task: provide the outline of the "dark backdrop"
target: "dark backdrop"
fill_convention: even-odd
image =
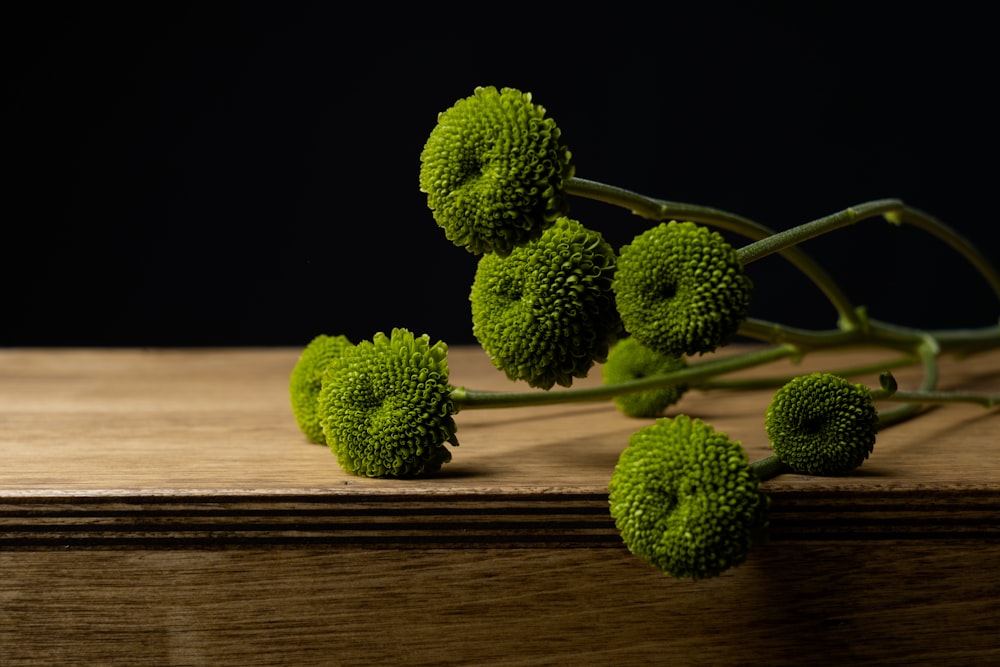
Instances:
[[[871,199],[896,196],[943,219],[1000,261],[994,237],[997,139],[996,47],[986,15],[871,3],[781,2],[698,5],[652,2],[649,12],[618,2],[595,13],[565,5],[559,13],[512,5],[421,6],[420,10],[314,2],[71,4],[5,11],[5,161],[15,174],[5,177],[0,345],[302,345],[317,333],[343,333],[356,340],[399,325],[453,344],[472,342],[467,296],[476,260],[443,239],[418,189],[419,151],[439,112],[480,84],[528,89],[558,122],[581,175],[664,198],[727,209],[780,229]],[[927,327],[992,325],[1000,309],[990,290],[955,254],[921,231],[872,221],[803,245],[877,317]],[[835,315],[816,290],[776,257],[750,267],[757,286],[752,314],[804,326],[833,326]],[[610,206],[574,200],[572,214],[620,245],[650,224]]]

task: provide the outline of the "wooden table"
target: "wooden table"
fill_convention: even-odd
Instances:
[[[0,664],[163,665],[468,665],[997,664],[1000,659],[1000,447],[998,410],[969,405],[943,406],[881,433],[872,458],[849,478],[780,477],[763,485],[772,500],[770,543],[755,548],[747,562],[715,579],[697,582],[673,580],[626,552],[608,514],[606,484],[629,434],[647,422],[621,416],[610,403],[460,412],[454,461],[433,478],[407,481],[357,479],[341,472],[328,448],[308,443],[297,430],[288,405],[287,382],[299,349],[107,350],[0,350]],[[745,393],[691,392],[674,409],[702,418],[744,444],[752,460],[768,454],[761,418],[772,390]],[[453,383],[487,390],[511,387],[476,348],[455,348],[449,355]],[[942,367],[942,386],[998,391],[1000,352]],[[865,362],[872,352],[811,356],[801,365],[768,367],[767,374]],[[902,388],[915,386],[917,374],[897,370]]]

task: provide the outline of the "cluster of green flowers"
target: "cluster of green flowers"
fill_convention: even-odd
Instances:
[[[291,404],[298,425],[309,440],[328,445],[345,471],[362,476],[407,478],[436,472],[452,458],[447,445],[458,446],[454,416],[462,408],[541,404],[608,397],[626,416],[654,421],[636,432],[622,452],[609,481],[609,510],[628,549],[672,576],[698,579],[717,575],[742,561],[767,524],[768,501],[759,484],[778,474],[843,475],[860,466],[872,452],[878,427],[913,414],[921,403],[955,399],[932,393],[934,356],[947,344],[957,351],[1000,345],[1000,329],[942,338],[869,320],[818,266],[793,247],[799,242],[870,216],[917,223],[961,248],[1000,294],[1000,276],[946,227],[895,200],[877,200],[778,234],[725,211],[671,203],[579,179],[558,127],[530,94],[510,88],[481,87],[440,114],[421,154],[420,183],[433,217],[452,243],[480,256],[469,296],[474,335],[498,370],[540,392],[480,392],[450,385],[446,345],[399,328],[355,345],[342,336],[317,336],[303,351],[290,377]],[[792,378],[777,390],[763,418],[774,454],[751,464],[740,443],[699,420],[665,413],[693,387],[708,389],[714,376],[819,349],[862,342],[911,350],[929,372],[922,392],[877,391],[827,372]],[[771,253],[783,254],[819,286],[839,312],[837,332],[806,332],[748,318],[753,286],[743,267]],[[571,193],[621,205],[657,223],[617,250],[598,233],[568,215]],[[765,350],[694,363],[690,358],[726,346],[739,333],[769,343]],[[596,364],[602,364],[603,386],[548,392],[586,376]],[[739,232],[755,241],[737,250],[707,223]],[[876,411],[875,396],[905,403],[893,413]]]
[[[446,346],[442,341],[432,345],[426,335],[418,337],[408,330],[396,328],[388,336],[378,332],[372,340],[353,345],[343,336],[318,335],[304,349],[291,374],[289,389],[294,416],[302,431],[312,442],[328,444],[345,471],[359,476],[408,478],[434,472],[452,458],[446,444],[458,445],[453,415],[456,409],[451,400]]]
[[[559,128],[529,94],[510,88],[482,87],[441,114],[421,154],[420,184],[434,217],[453,243],[481,256],[471,293],[473,332],[499,370],[536,388],[549,389],[555,384],[570,386],[574,378],[585,377],[595,363],[605,363],[610,346],[625,332],[657,352],[672,356],[709,352],[729,341],[747,314],[752,286],[734,249],[720,235],[692,222],[667,222],[639,236],[618,254],[600,235],[567,216],[566,187],[574,173],[570,152],[561,145]]]

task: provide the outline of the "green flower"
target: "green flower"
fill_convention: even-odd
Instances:
[[[452,458],[444,443],[458,444],[455,438],[456,426],[452,415],[457,411],[450,397],[449,372],[447,361],[447,347],[442,341],[430,346],[428,335],[416,337],[406,329],[393,329],[390,337],[380,332],[370,341],[363,341],[344,355],[331,361],[326,372],[318,400],[318,408],[326,441],[342,466],[348,473],[368,477],[412,477],[437,471]]]
[[[612,248],[599,233],[589,230],[577,221],[563,217],[546,230],[538,240],[526,246],[515,248],[507,258],[491,253],[480,258],[470,295],[474,335],[491,358],[495,366],[513,380],[525,380],[530,386],[549,389],[556,383],[569,387],[574,377],[585,377],[595,362],[603,362],[621,326],[611,288],[616,258]]]
[[[611,349],[606,362],[602,368],[604,384],[608,385],[617,384],[680,370],[688,366],[684,358],[662,355],[644,346],[631,336],[618,341]],[[666,408],[678,402],[688,388],[686,384],[678,384],[663,388],[626,394],[614,398],[615,403],[621,412],[631,417],[648,418],[661,416]]]
[[[742,446],[700,420],[681,415],[673,419],[663,418],[633,434],[615,466],[609,486],[610,511],[625,543],[631,552],[676,578],[702,579],[715,576],[744,561],[756,537],[765,527],[768,498],[758,491],[759,481],[751,469]]]
[[[835,475],[848,473],[862,464],[872,452],[876,438],[878,415],[869,389],[861,384],[852,384],[845,379],[829,373],[814,373],[793,379],[776,392],[771,401],[765,418],[765,428],[776,456],[798,473],[815,475]]]
[[[532,102],[531,94],[508,88],[491,87],[476,87],[474,94],[441,113],[421,153],[420,186],[436,221],[453,243],[476,254],[492,252],[505,256],[515,247],[535,239],[559,217],[568,213],[568,201],[564,194],[564,182],[574,175],[570,151],[560,144],[560,131],[543,107]]]
[[[667,356],[709,352],[729,342],[747,315],[753,283],[745,274],[734,249],[717,233],[695,223],[671,221],[647,230],[621,249],[614,288],[624,328],[644,345]]]
[[[344,336],[318,335],[303,350],[290,375],[289,390],[291,405],[294,417],[300,429],[310,441],[319,444],[325,444],[324,437],[317,412],[317,399],[321,389],[323,375],[330,361],[341,356],[354,345]]]

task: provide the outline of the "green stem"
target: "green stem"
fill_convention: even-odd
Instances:
[[[787,230],[776,233],[748,245],[738,250],[739,261],[745,265],[771,254],[785,250],[790,247],[842,227],[859,222],[864,219],[900,211],[904,208],[901,200],[887,199],[863,203],[813,221],[799,225]]]
[[[723,390],[734,390],[763,389],[780,387],[792,380],[795,375],[783,375],[763,378],[748,378],[732,380],[718,380],[712,379],[692,385],[700,391]],[[918,361],[911,353],[897,358],[862,365],[833,369],[825,371],[843,377],[852,377],[885,371],[892,368],[897,368],[912,365]]]
[[[739,234],[753,240],[763,240],[775,234],[774,230],[744,217],[715,208],[657,199],[628,190],[598,182],[575,177],[566,182],[565,191],[570,194],[622,207],[643,218],[659,221],[673,219],[709,224],[719,228]],[[820,289],[835,308],[841,321],[849,325],[856,324],[855,306],[838,285],[815,261],[798,248],[790,247],[781,250],[780,254],[802,272]]]
[[[988,408],[1000,405],[1000,394],[980,394],[968,392],[918,391],[897,391],[891,394],[880,390],[876,390],[871,393],[875,400],[895,401],[907,403],[920,404],[969,403],[978,404]]]
[[[651,197],[622,188],[577,177],[573,177],[565,183],[565,193],[618,206],[629,210],[634,214],[650,220],[659,221],[674,219],[710,224],[745,235],[750,238],[763,238],[770,235],[773,231],[745,217],[722,210],[700,205],[667,201]]]
[[[932,393],[936,387],[938,379],[938,357],[940,353],[940,348],[936,341],[926,335],[921,344],[917,346],[917,353],[921,360],[924,370],[924,377],[920,388],[922,392]],[[923,403],[909,403],[887,410],[879,412],[879,427],[883,428],[898,423],[907,419],[924,409]]]
[[[515,392],[474,390],[456,386],[451,392],[452,400],[457,409],[476,409],[547,405],[577,402],[607,400],[617,396],[695,382],[718,375],[758,366],[784,358],[799,356],[800,352],[795,346],[785,344],[728,356],[691,365],[681,370],[610,385],[553,391],[537,391]]]
[[[910,224],[934,235],[962,255],[981,275],[1000,299],[1000,273],[974,245],[952,228],[935,218],[909,206],[897,199],[885,199],[867,202],[769,236],[758,240],[738,250],[741,263],[745,265],[776,252],[784,252],[795,245],[842,227],[873,217],[880,216],[894,224]]]
[[[771,455],[749,464],[751,469],[761,482],[773,478],[779,475],[793,472],[792,468],[778,459],[776,455]]]
[[[981,275],[989,284],[999,299],[1000,297],[1000,274],[987,258],[969,241],[955,230],[938,219],[912,207],[904,206],[900,211],[886,216],[889,221],[894,223],[899,222],[909,224],[927,231],[940,239],[964,257]]]
[[[749,317],[739,327],[738,334],[772,344],[787,343],[795,345],[805,353],[813,350],[854,347],[883,347],[911,353],[929,339],[934,341],[938,352],[960,355],[1000,348],[1000,325],[975,329],[928,331],[896,325],[870,319],[864,320],[862,329],[807,330]]]
[[[993,349],[1000,345],[1000,325],[978,328],[935,330],[928,330],[921,332],[935,341],[942,352],[962,356]],[[869,324],[882,331],[899,333],[901,335],[912,335],[916,330],[869,318]]]

